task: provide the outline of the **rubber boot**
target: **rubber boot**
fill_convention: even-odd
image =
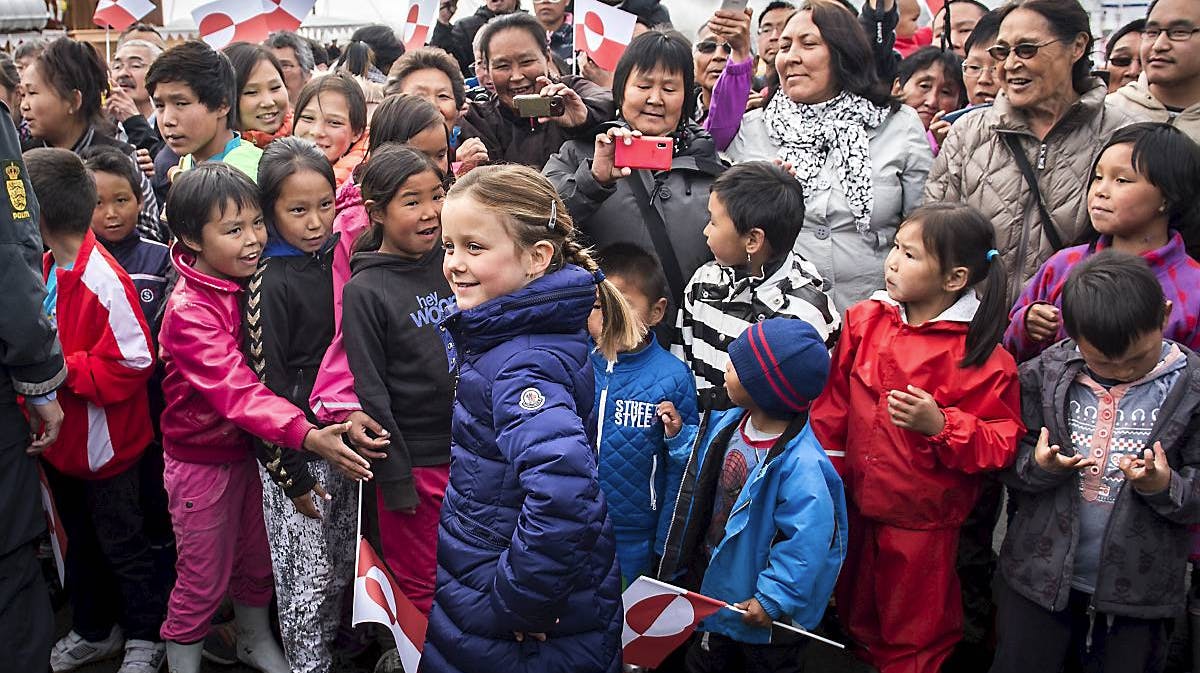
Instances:
[[[167,640],[165,641],[168,673],[199,673],[201,665],[203,641],[187,644]]]
[[[237,649],[238,659],[243,663],[265,673],[292,673],[279,645],[275,639],[269,623],[268,607],[253,607],[234,602],[234,607],[237,630]]]

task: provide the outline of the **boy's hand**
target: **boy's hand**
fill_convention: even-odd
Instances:
[[[352,427],[349,422],[310,430],[304,438],[303,448],[320,456],[349,478],[358,481],[373,478],[368,461],[353,451],[342,440],[342,436]]]
[[[1038,466],[1048,472],[1059,473],[1074,470],[1079,470],[1096,465],[1095,459],[1078,454],[1069,457],[1062,455],[1058,445],[1049,445],[1049,430],[1043,427],[1040,432],[1038,441],[1034,451],[1034,459]]]
[[[683,424],[682,418],[674,404],[669,401],[663,401],[658,404],[656,412],[664,426],[664,433],[667,438],[672,438],[679,434]]]
[[[135,153],[138,167],[147,178],[153,179],[155,175],[154,164],[154,160],[147,149],[138,148]]]
[[[1057,335],[1061,322],[1058,308],[1050,304],[1038,303],[1031,306],[1026,313],[1025,322],[1025,329],[1030,338],[1036,341],[1042,342],[1051,340]]]
[[[911,385],[907,387],[908,392],[893,390],[888,393],[888,407],[892,422],[897,426],[931,437],[940,433],[945,428],[945,416],[930,393]]]
[[[382,451],[388,447],[390,434],[377,422],[363,411],[354,411],[347,416],[346,420],[350,425],[348,436],[351,442],[361,455],[368,459],[384,459],[388,455]],[[367,431],[371,432],[375,437],[368,436]]]
[[[1169,488],[1171,477],[1171,470],[1160,442],[1155,442],[1153,449],[1145,449],[1142,458],[1136,459],[1127,455],[1120,459],[1119,466],[1126,478],[1140,494],[1149,496],[1162,492]]]
[[[56,442],[64,419],[64,412],[57,400],[51,400],[43,404],[26,403],[29,418],[31,434],[30,438],[31,442],[27,449],[27,454],[33,456],[39,455]]]
[[[755,598],[748,599],[750,600],[735,604],[735,607],[746,611],[742,618],[743,623],[752,626],[763,628],[770,628],[773,621]]]
[[[322,517],[313,499],[313,494],[327,501],[332,499],[324,489],[320,483],[316,483],[310,491],[291,499],[297,511],[308,518],[320,520]]]

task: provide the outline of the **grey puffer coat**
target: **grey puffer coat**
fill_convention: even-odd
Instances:
[[[992,107],[980,113],[966,116],[954,125],[935,162],[925,187],[925,202],[962,202],[977,208],[994,223],[998,248],[1010,277],[1010,300],[1016,299],[1019,289],[1055,251],[1042,229],[1042,220],[1031,193],[1001,134],[1017,134],[1037,177],[1042,197],[1064,246],[1073,244],[1087,224],[1086,188],[1097,154],[1115,130],[1133,121],[1128,114],[1105,102],[1106,87],[1098,80],[1041,141],[1031,131],[1023,114],[1001,94]]]
[[[1169,618],[1183,612],[1186,598],[1184,580],[1190,545],[1189,525],[1200,521],[1200,357],[1180,345],[1187,358],[1186,370],[1167,396],[1146,445],[1161,442],[1173,473],[1167,491],[1146,497],[1125,482],[1116,498],[1103,541],[1093,605],[1100,613],[1146,619]],[[1080,530],[1078,477],[1076,472],[1052,473],[1038,467],[1033,456],[1041,426],[1048,428],[1050,445],[1071,446],[1070,431],[1065,418],[1069,388],[1085,364],[1074,343],[1067,339],[1020,367],[1022,414],[1029,433],[1021,440],[1015,465],[1001,475],[1018,507],[1001,550],[999,568],[1005,582],[1016,592],[1049,611],[1066,609]]]

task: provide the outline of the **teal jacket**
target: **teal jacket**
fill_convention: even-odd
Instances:
[[[734,504],[722,539],[708,560],[703,542],[709,524],[726,448],[745,411],[735,408],[709,414],[699,427],[686,427],[669,443],[693,446],[670,525],[659,578],[680,581],[702,594],[732,604],[755,597],[773,619],[811,629],[817,626],[825,611],[846,554],[847,516],[842,482],[808,424],[806,415],[798,416],[755,469]],[[740,614],[723,609],[701,623],[700,630],[718,633],[744,643],[771,643],[773,630],[744,625]]]

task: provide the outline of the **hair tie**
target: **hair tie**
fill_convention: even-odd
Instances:
[[[597,269],[592,275],[597,285],[598,285],[606,280],[606,276],[601,269]]]
[[[557,204],[556,200],[552,200],[551,205],[551,210],[549,218],[547,225],[548,229],[552,231],[556,229],[557,221]]]
[[[990,249],[986,254],[986,258],[988,262],[992,262],[1000,254],[998,250],[994,249]]]

